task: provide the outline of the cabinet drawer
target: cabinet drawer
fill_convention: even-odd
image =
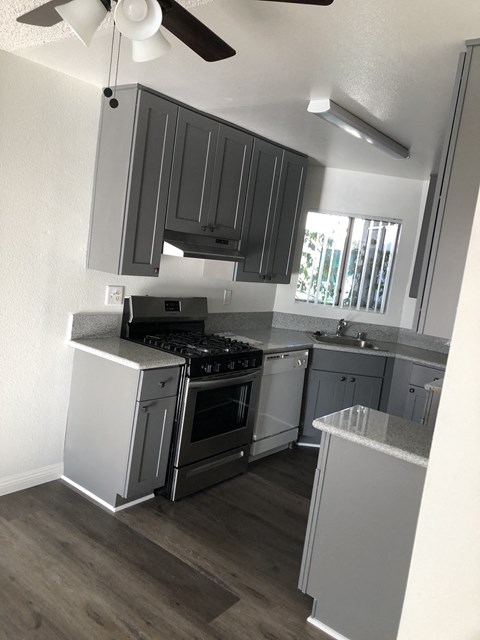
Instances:
[[[411,373],[410,382],[411,385],[422,387],[426,384],[433,381],[444,377],[444,371],[440,369],[433,368],[415,364],[413,364]]]
[[[158,369],[142,370],[141,375],[140,384],[136,400],[141,401],[177,395],[179,375],[179,367],[172,368],[162,368]]]
[[[336,352],[319,349],[313,349],[312,369],[336,372],[369,376],[383,377],[386,361],[385,357],[363,354],[359,354],[347,352]]]

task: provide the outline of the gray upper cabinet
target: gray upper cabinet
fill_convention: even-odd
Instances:
[[[208,232],[207,228],[217,140],[219,127],[219,123],[207,117],[184,108],[180,108],[177,126],[166,225],[169,230],[195,234]]]
[[[163,236],[178,106],[158,96],[134,87],[117,89],[118,109],[112,109],[104,97],[98,145],[88,257],[87,264],[89,268],[126,275],[153,276],[158,274]]]
[[[166,228],[172,231],[213,236],[236,240],[240,239],[253,141],[253,137],[249,134],[187,109],[180,108],[175,144],[170,193],[167,215]]]
[[[480,180],[480,155],[478,151],[480,143],[480,120],[477,115],[480,102],[480,48],[477,44],[467,46],[467,52],[461,54],[448,128],[441,159],[432,206],[431,219],[425,233],[426,239],[425,248],[420,248],[416,274],[419,282],[416,319],[418,330],[426,334],[447,338],[451,338],[477,199]]]
[[[263,140],[255,140],[246,202],[245,219],[240,248],[246,257],[245,261],[236,267],[235,280],[250,282],[265,282],[285,284],[290,281],[293,254],[305,180],[307,160],[302,156],[295,154]]]
[[[253,147],[253,137],[247,133],[221,123],[219,128],[211,195],[207,227],[209,231],[223,238],[239,240],[241,236],[250,165]]]

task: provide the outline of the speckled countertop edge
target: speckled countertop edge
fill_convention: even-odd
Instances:
[[[446,369],[447,355],[442,353],[429,351],[418,347],[412,347],[396,343],[375,342],[379,349],[361,349],[354,347],[316,343],[311,334],[299,331],[273,328],[271,329],[247,330],[238,333],[245,337],[261,342],[257,346],[266,353],[274,353],[287,350],[315,348],[314,349],[352,353],[360,353],[375,357],[393,357],[412,361],[414,363],[441,369]]]
[[[115,337],[97,338],[87,338],[76,340],[69,340],[67,344],[72,347],[135,369],[151,369],[185,365],[185,360],[179,356],[173,355],[139,344]]]
[[[314,428],[324,432],[375,450],[385,454],[425,468],[428,466],[428,456],[419,454],[417,450],[429,452],[434,430],[429,430],[423,425],[418,425],[407,420],[379,412],[375,410],[367,409],[369,416],[369,420],[387,419],[393,423],[388,425],[388,432],[403,436],[399,439],[402,445],[393,445],[372,436],[360,434],[350,430],[348,424],[340,426],[331,423],[349,412],[353,412],[353,421],[355,421],[355,411],[364,408],[358,406],[321,417],[313,421]]]

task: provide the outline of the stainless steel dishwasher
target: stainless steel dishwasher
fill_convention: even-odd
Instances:
[[[298,350],[271,354],[264,356],[263,372],[261,382],[260,397],[258,406],[250,455],[250,461],[266,456],[286,448],[293,442],[297,441],[305,373],[308,363],[309,350]]]

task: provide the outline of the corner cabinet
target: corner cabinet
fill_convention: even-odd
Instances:
[[[302,434],[300,440],[306,443],[311,442],[317,444],[320,440],[320,432],[312,426],[313,419],[359,404],[374,409],[378,409],[380,401],[386,362],[385,357],[342,352],[338,352],[316,349],[313,353],[311,368],[308,373]]]
[[[134,500],[148,495],[165,484],[174,420],[180,367],[161,368],[141,371],[77,349],[75,353],[65,443],[64,466],[64,478],[80,489],[113,509]]]
[[[307,163],[306,158],[263,140],[255,139],[247,193],[244,225],[240,245],[240,249],[246,257],[244,262],[237,265],[234,277],[235,281],[289,284],[292,268],[292,263],[305,182]]]
[[[238,240],[241,234],[248,176],[253,145],[253,137],[247,133],[185,108],[180,108],[175,143],[169,201],[165,228],[173,231],[199,235],[214,235],[227,239]]]
[[[158,275],[168,197],[178,106],[152,93],[134,87],[117,89],[119,105],[115,110],[110,107],[106,98],[102,98],[102,109],[97,154],[87,266],[92,269],[125,275],[150,276]]]
[[[388,403],[386,408],[386,412],[412,421],[421,424],[425,423],[426,402],[428,394],[424,387],[428,383],[437,381],[444,377],[444,370],[414,363],[410,361],[398,359],[393,364],[390,388],[388,391]]]

